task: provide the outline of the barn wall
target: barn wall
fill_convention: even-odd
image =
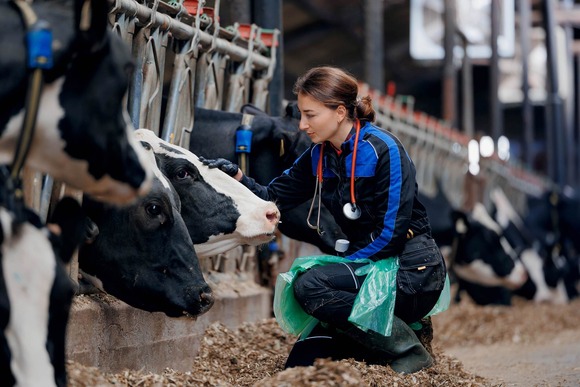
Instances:
[[[89,366],[97,367],[103,372],[119,372],[125,369],[159,373],[168,367],[180,371],[190,371],[193,358],[197,355],[204,332],[212,323],[219,322],[231,329],[237,328],[244,322],[254,322],[271,317],[272,303],[272,292],[268,289],[257,285],[253,278],[243,275],[228,273],[211,273],[207,281],[215,292],[216,301],[210,311],[196,319],[188,318],[170,318],[159,312],[151,313],[133,308],[109,295],[83,295],[75,298],[68,327],[67,348],[67,359]]]

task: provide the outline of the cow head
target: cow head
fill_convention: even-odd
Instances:
[[[136,139],[151,146],[156,156],[159,167],[174,186],[181,200],[181,214],[187,226],[198,256],[205,257],[224,252],[240,245],[260,245],[272,241],[280,216],[277,207],[271,202],[267,202],[259,198],[245,187],[218,169],[211,169],[201,163],[196,155],[187,150],[164,141],[148,129],[140,129],[135,132]]]
[[[66,387],[65,351],[65,335],[73,293],[72,283],[62,266],[68,262],[82,238],[78,230],[83,228],[84,218],[80,206],[75,200],[68,198],[57,204],[53,214],[53,224],[48,225],[53,232],[41,226],[38,217],[30,212],[26,212],[28,220],[20,224],[15,224],[12,214],[0,207],[1,246],[0,263],[0,385],[37,385],[54,384]]]
[[[146,144],[150,158],[149,164],[155,176],[150,192],[133,204],[122,208],[101,203],[85,198],[83,205],[88,215],[98,228],[98,235],[89,243],[82,246],[79,253],[79,264],[84,276],[94,285],[134,307],[149,311],[160,311],[171,317],[187,315],[198,316],[209,310],[214,301],[211,289],[204,280],[194,248],[186,226],[180,214],[181,206],[180,199],[170,183],[156,166],[155,157],[150,147]]]
[[[125,109],[124,100],[128,83],[128,72],[131,68],[131,57],[128,49],[120,39],[110,32],[107,23],[109,5],[106,0],[75,0],[74,9],[72,2],[50,1],[32,3],[38,17],[50,23],[54,37],[54,67],[44,72],[45,83],[40,100],[36,127],[27,160],[28,165],[70,185],[100,200],[121,204],[133,200],[148,189],[151,177],[143,166],[144,152],[131,136],[132,127]],[[0,113],[0,165],[12,162],[16,141],[22,125],[25,111],[25,97],[28,81],[28,74],[25,64],[26,50],[23,44],[25,30],[21,17],[7,1],[0,5],[1,12],[0,33],[3,37],[0,48],[4,54],[0,56],[0,104],[4,107]]]
[[[247,155],[249,159],[249,175],[259,183],[265,185],[278,176],[286,169],[305,151],[309,148],[311,141],[306,134],[298,129],[299,113],[289,103],[285,117],[272,117],[256,108],[249,105],[244,106],[243,111],[254,116],[251,128],[253,134],[251,152]],[[239,163],[238,156],[235,152],[235,141],[236,131],[242,122],[243,114],[237,113],[218,111],[196,108],[194,127],[191,134],[190,151],[206,158],[225,158],[233,162]],[[283,212],[281,216],[280,231],[291,238],[313,244],[320,248],[324,253],[333,254],[335,241],[346,237],[328,210],[323,206],[321,210],[321,225],[325,233],[320,237],[316,231],[309,228],[306,222],[306,218],[309,211],[310,203],[305,203],[297,207]]]

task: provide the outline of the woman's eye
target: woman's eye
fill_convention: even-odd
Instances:
[[[190,174],[185,170],[182,170],[178,171],[176,176],[180,179],[184,179],[190,176]]]
[[[161,206],[154,204],[152,204],[146,207],[146,209],[147,213],[151,216],[154,217],[159,215],[160,213],[161,215],[162,210]]]

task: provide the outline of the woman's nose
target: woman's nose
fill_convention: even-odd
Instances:
[[[302,130],[306,130],[308,128],[308,124],[306,119],[305,118],[301,118],[299,124],[299,129]]]

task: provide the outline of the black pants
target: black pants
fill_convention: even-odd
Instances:
[[[347,329],[353,326],[348,321],[355,299],[366,276],[357,276],[354,270],[367,264],[353,262],[351,263],[341,263],[316,266],[301,274],[295,279],[293,288],[296,299],[305,312],[321,321],[338,328]],[[409,295],[397,290],[394,314],[408,324],[418,321],[426,315],[435,305],[442,290],[416,295]]]

